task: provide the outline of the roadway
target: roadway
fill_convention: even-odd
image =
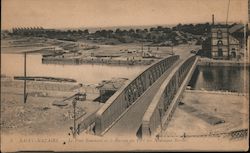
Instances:
[[[135,137],[137,132],[140,127],[142,123],[142,119],[149,105],[154,97],[156,93],[159,89],[161,85],[164,81],[170,74],[177,64],[178,65],[182,60],[183,59],[179,59],[174,65],[170,67],[170,69],[165,72],[149,89],[145,91],[143,95],[139,97],[133,106],[129,108],[129,109],[105,134],[105,136],[120,137]]]

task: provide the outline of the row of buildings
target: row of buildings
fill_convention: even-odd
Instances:
[[[13,34],[18,35],[32,34],[41,33],[45,32],[45,29],[41,27],[21,27],[19,28],[18,26],[17,28],[13,28],[12,31]]]

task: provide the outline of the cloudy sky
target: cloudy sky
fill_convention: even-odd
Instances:
[[[13,27],[20,27],[41,26],[45,28],[63,28],[92,27],[121,26],[142,25],[152,25],[169,24],[188,23],[211,22],[211,15],[214,14],[216,22],[225,22],[226,18],[228,3],[229,0],[2,0],[2,19],[1,23],[2,29],[9,29]],[[231,0],[229,10],[229,22],[242,22],[246,23],[248,19],[247,0]]]

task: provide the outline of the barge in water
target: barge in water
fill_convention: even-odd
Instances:
[[[17,80],[23,80],[38,81],[43,81],[58,82],[77,82],[75,79],[65,78],[49,77],[39,76],[25,76],[27,77],[21,76],[14,76],[14,79]]]

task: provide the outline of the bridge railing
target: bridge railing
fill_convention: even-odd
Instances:
[[[154,134],[159,126],[162,126],[163,116],[168,112],[172,112],[169,114],[172,114],[176,106],[177,105],[171,104],[175,102],[174,101],[175,96],[179,88],[182,84],[185,78],[192,67],[193,65],[197,63],[196,57],[195,56],[191,56],[176,67],[168,77],[163,83],[146,111],[143,118],[142,125],[142,133],[143,137],[146,136],[150,136]],[[167,119],[170,120],[170,118]]]
[[[122,115],[148,88],[150,86],[164,73],[167,69],[179,59],[179,58],[178,54],[174,56],[168,57],[157,62],[156,63],[149,66],[144,70],[136,77],[129,82],[117,91],[114,95],[110,97],[107,101],[99,110],[96,114],[95,129],[95,131],[97,135],[101,135],[115,123]]]

